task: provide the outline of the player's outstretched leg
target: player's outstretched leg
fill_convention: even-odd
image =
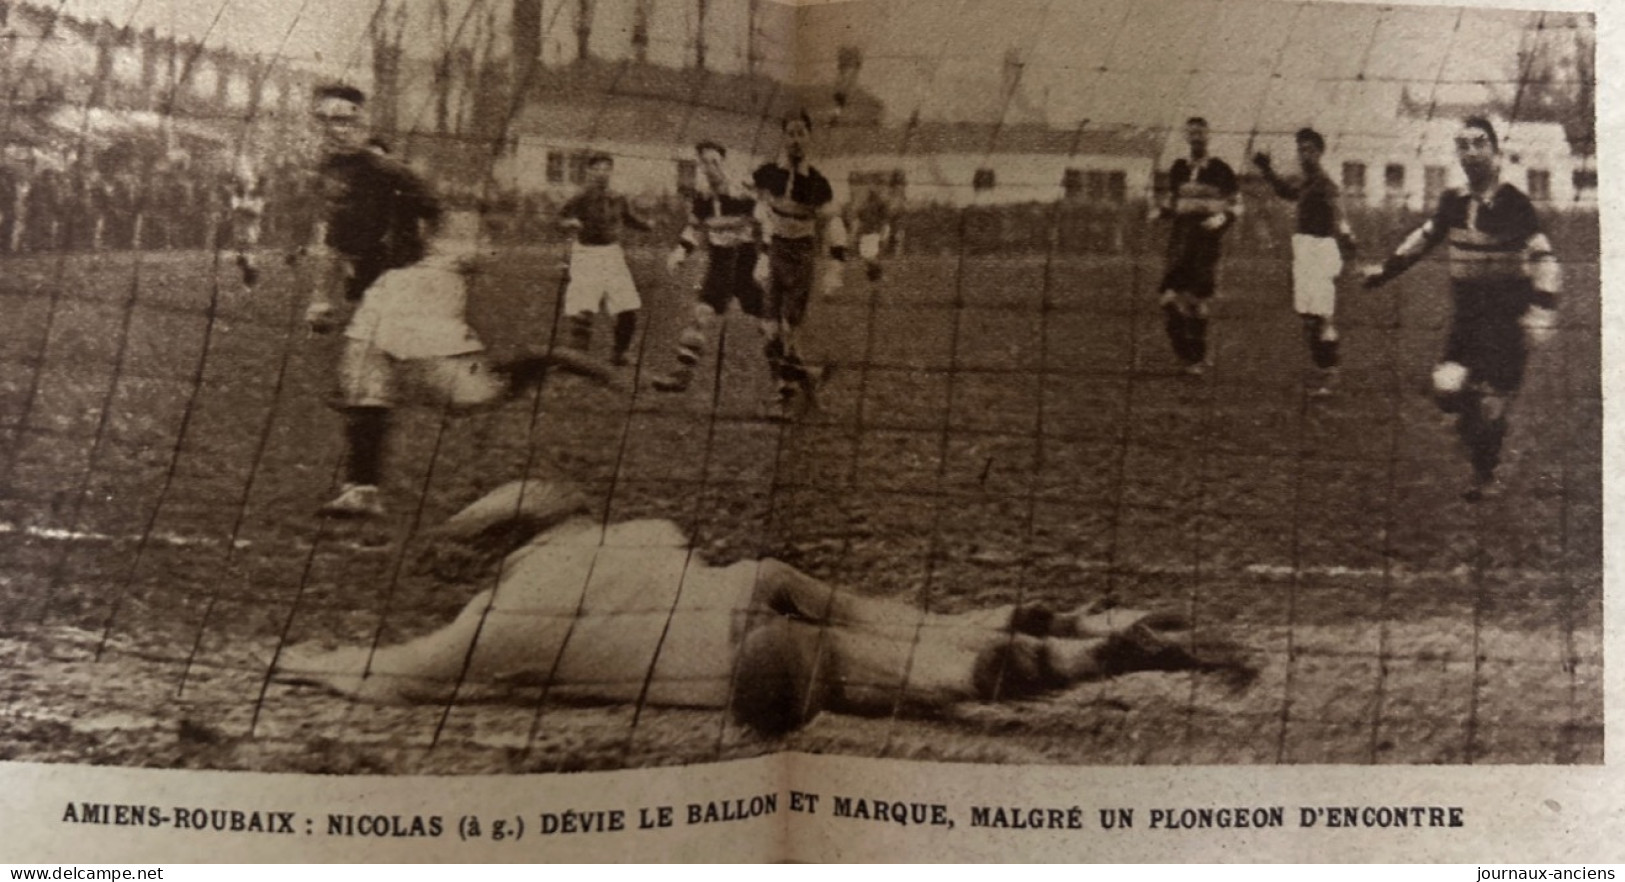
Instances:
[[[541,386],[554,371],[582,377],[601,385],[614,385],[614,375],[610,367],[576,348],[554,347],[544,352],[529,354],[505,361],[495,366],[493,372],[503,379],[504,400]]]

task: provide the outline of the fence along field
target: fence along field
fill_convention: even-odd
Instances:
[[[688,316],[694,275],[669,276],[660,262],[681,220],[664,206],[656,232],[629,240],[647,317],[625,393],[561,383],[495,413],[463,418],[407,409],[397,412],[385,521],[337,525],[311,516],[333,490],[343,454],[337,415],[328,408],[337,338],[310,338],[302,319],[308,279],[278,259],[301,223],[273,224],[257,289],[240,291],[228,250],[205,247],[206,230],[171,247],[120,247],[69,236],[3,256],[0,350],[0,611],[0,758],[127,765],[352,772],[539,771],[696,762],[782,749],[982,762],[1133,763],[1593,763],[1601,761],[1601,409],[1595,212],[1553,205],[1544,217],[1567,274],[1559,339],[1536,355],[1514,413],[1505,497],[1474,507],[1458,501],[1463,463],[1423,388],[1449,316],[1442,257],[1380,291],[1340,288],[1345,371],[1334,399],[1310,401],[1285,248],[1292,207],[1248,192],[1246,222],[1228,242],[1216,315],[1212,373],[1199,383],[1175,378],[1156,303],[1164,231],[1145,223],[1143,193],[1108,207],[1035,198],[1006,205],[909,206],[897,224],[907,233],[878,283],[849,266],[843,289],[815,299],[805,341],[842,367],[816,411],[789,425],[761,420],[760,335],[737,314],[723,324],[719,365],[683,396],[651,391]],[[1097,596],[1131,607],[1171,606],[1246,643],[1261,673],[1246,689],[1198,675],[1146,673],[1078,687],[1047,699],[962,706],[935,718],[823,716],[785,739],[763,739],[713,711],[567,704],[540,692],[509,704],[377,707],[270,681],[269,660],[288,642],[393,643],[449,620],[491,577],[472,568],[450,584],[423,564],[423,532],[489,488],[529,473],[583,484],[603,518],[671,517],[717,562],[769,554],[857,592],[902,597],[941,613],[1030,600],[1071,606]],[[495,353],[554,339],[561,246],[544,203],[497,197],[488,222],[501,258],[473,287],[469,319]],[[1377,259],[1422,218],[1411,211],[1376,208],[1354,214],[1364,258]],[[602,117],[649,99],[614,88],[586,98]],[[746,118],[765,134],[749,150],[770,153],[776,118]]]

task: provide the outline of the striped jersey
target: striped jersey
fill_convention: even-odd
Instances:
[[[778,163],[768,163],[757,168],[752,177],[752,183],[762,195],[768,208],[769,231],[773,237],[787,239],[809,239],[817,236],[821,211],[833,201],[834,195],[830,182],[816,169],[804,163],[794,170]]]
[[[1170,170],[1171,209],[1176,217],[1194,216],[1200,219],[1227,212],[1234,213],[1237,205],[1239,186],[1233,170],[1223,161],[1215,157],[1208,156],[1194,162],[1187,157],[1176,160]]]
[[[754,244],[757,238],[755,210],[757,201],[750,196],[725,192],[696,195],[692,200],[687,224],[680,237],[681,245],[691,250],[704,244],[714,248],[723,248]]]
[[[1396,257],[1412,263],[1438,244],[1447,244],[1451,280],[1458,293],[1471,292],[1504,300],[1500,305],[1513,314],[1520,314],[1531,302],[1551,308],[1561,285],[1560,269],[1550,242],[1541,229],[1538,216],[1529,198],[1514,185],[1503,183],[1486,197],[1476,196],[1463,189],[1451,189],[1442,194],[1436,212],[1395,251]]]

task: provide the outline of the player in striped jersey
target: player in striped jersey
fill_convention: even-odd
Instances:
[[[1336,277],[1341,274],[1344,261],[1352,258],[1355,245],[1352,233],[1340,213],[1338,189],[1322,167],[1325,144],[1323,136],[1312,128],[1301,128],[1295,135],[1297,153],[1302,172],[1302,177],[1291,181],[1277,175],[1267,154],[1258,153],[1253,160],[1279,197],[1297,202],[1296,230],[1292,238],[1294,308],[1301,318],[1312,362],[1321,372],[1320,382],[1310,394],[1317,397],[1329,394],[1339,363],[1339,336],[1335,327]]]
[[[1433,392],[1441,410],[1457,415],[1457,431],[1469,453],[1474,477],[1463,498],[1476,502],[1494,490],[1510,405],[1522,382],[1530,346],[1544,342],[1555,333],[1561,270],[1529,198],[1515,186],[1501,181],[1498,137],[1492,124],[1483,117],[1468,117],[1455,136],[1456,153],[1469,185],[1444,192],[1432,217],[1409,235],[1381,267],[1366,276],[1366,287],[1378,287],[1402,273],[1438,244],[1448,243],[1453,315],[1443,360],[1432,371]]]
[[[759,260],[757,278],[765,278],[767,291],[768,357],[778,384],[774,415],[783,419],[790,415],[798,392],[809,400],[828,371],[809,368],[799,355],[795,334],[805,317],[811,296],[821,233],[834,261],[846,261],[846,234],[844,222],[832,209],[834,194],[830,181],[807,161],[807,148],[812,132],[811,118],[804,112],[787,116],[783,123],[784,150],[780,160],[760,165],[752,175],[764,228],[766,272]],[[833,270],[826,280],[837,284],[841,275]]]
[[[755,196],[729,183],[725,167],[726,149],[714,141],[704,141],[695,146],[698,163],[710,188],[692,199],[688,222],[668,260],[668,267],[674,274],[684,261],[703,245],[708,252],[708,262],[690,324],[681,333],[677,347],[678,365],[671,373],[652,381],[658,391],[677,392],[687,389],[706,347],[708,332],[736,298],[742,311],[755,320],[763,321],[763,289],[754,277],[760,239]]]
[[[1215,294],[1217,265],[1221,256],[1222,239],[1237,218],[1239,187],[1233,170],[1223,161],[1208,154],[1208,123],[1204,118],[1193,117],[1186,121],[1185,134],[1191,156],[1176,160],[1169,172],[1170,203],[1158,211],[1158,217],[1172,219],[1165,273],[1161,283],[1161,302],[1169,341],[1186,374],[1200,377],[1207,361],[1208,300]]]

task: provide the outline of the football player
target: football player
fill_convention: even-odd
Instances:
[[[745,314],[761,323],[764,317],[763,289],[754,276],[760,238],[754,195],[730,183],[725,167],[726,149],[716,142],[704,141],[695,146],[698,164],[708,184],[708,190],[693,196],[688,221],[666,263],[674,274],[687,258],[702,247],[707,251],[706,268],[691,321],[678,338],[677,366],[671,373],[653,380],[654,389],[674,393],[688,388],[706,347],[708,332],[736,299]]]
[[[563,310],[570,319],[573,345],[584,351],[590,346],[594,319],[602,309],[614,316],[613,364],[620,366],[627,365],[642,302],[632,277],[620,241],[622,225],[649,232],[653,225],[633,211],[627,196],[609,189],[615,161],[608,153],[596,153],[587,160],[587,184],[583,190],[560,209],[561,227],[574,233]]]
[[[847,259],[847,235],[843,221],[831,208],[834,196],[830,181],[807,160],[813,121],[805,111],[787,116],[782,123],[783,147],[779,160],[758,166],[753,175],[764,238],[764,252],[757,265],[757,279],[763,282],[767,294],[766,315],[769,332],[767,354],[778,388],[771,406],[776,418],[787,418],[792,414],[798,392],[809,404],[828,369],[813,369],[804,363],[797,344],[797,332],[805,318],[811,297],[822,238],[829,256],[839,263]],[[831,267],[824,278],[832,286],[840,283],[839,267]]]
[[[1523,379],[1529,350],[1555,335],[1561,270],[1528,195],[1501,179],[1498,134],[1489,119],[1475,116],[1465,119],[1455,136],[1455,151],[1468,185],[1444,192],[1431,218],[1407,237],[1384,263],[1367,274],[1364,284],[1373,289],[1397,277],[1440,243],[1448,245],[1453,314],[1443,359],[1432,370],[1432,390],[1439,408],[1456,416],[1456,430],[1469,454],[1473,477],[1462,497],[1473,503],[1498,490],[1496,473],[1508,424],[1508,412]]]
[[[483,345],[466,321],[467,278],[479,270],[479,215],[469,211],[454,211],[444,215],[420,260],[386,271],[369,286],[346,328],[340,367],[341,400],[347,415],[365,414],[372,434],[351,435],[347,479],[340,495],[318,511],[328,517],[371,517],[383,515],[380,488],[390,411],[401,403],[413,403],[453,410],[468,410],[501,403],[540,383],[553,367],[607,383],[608,371],[582,355],[559,349],[494,366],[486,357]]]
[[[255,257],[261,238],[262,224],[266,207],[266,181],[264,176],[257,173],[249,162],[245,159],[239,162],[230,182],[228,197],[229,220],[236,261],[245,289],[251,290],[258,284],[259,272]]]
[[[1209,129],[1206,119],[1194,116],[1185,123],[1185,136],[1191,155],[1177,159],[1169,171],[1169,203],[1155,212],[1158,218],[1172,218],[1166,268],[1160,287],[1167,336],[1185,374],[1200,377],[1208,361],[1209,302],[1216,291],[1216,278],[1224,234],[1233,226],[1239,211],[1239,187],[1233,170],[1222,160],[1208,153]]]
[[[1294,137],[1302,176],[1290,181],[1278,176],[1267,153],[1257,153],[1252,159],[1279,197],[1297,201],[1296,230],[1292,238],[1294,309],[1300,316],[1312,363],[1320,370],[1319,384],[1309,394],[1319,398],[1330,394],[1339,364],[1339,336],[1334,323],[1336,300],[1336,279],[1342,272],[1344,262],[1354,258],[1355,244],[1352,232],[1341,214],[1338,187],[1325,172],[1321,161],[1326,147],[1323,136],[1312,128],[1301,128]]]

